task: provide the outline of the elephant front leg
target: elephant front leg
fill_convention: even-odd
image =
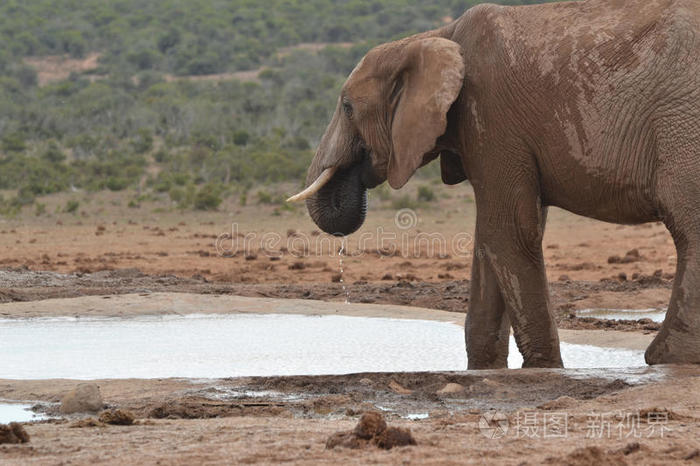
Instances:
[[[524,359],[523,367],[563,367],[561,358],[557,328],[550,308],[547,281],[541,244],[546,216],[546,209],[541,208],[536,195],[527,195],[521,192],[517,196],[509,197],[509,201],[493,202],[489,206],[491,210],[481,208],[487,214],[477,217],[477,236],[481,238],[480,245],[482,249],[479,253],[490,267],[497,282],[518,347]],[[492,215],[494,204],[498,206],[496,215]],[[488,289],[482,285],[482,290]]]
[[[700,291],[698,287],[700,283],[700,238],[695,238],[699,236],[694,229],[691,235],[683,236],[672,229],[676,241],[678,257],[676,274],[669,306],[662,327],[648,348],[645,354],[645,359],[648,364],[677,363],[689,363],[700,364]]]
[[[468,362],[468,369],[483,369],[506,368],[507,363],[510,329],[510,325],[506,310],[504,301],[499,288],[497,279],[487,260],[483,258],[481,253],[482,249],[477,240],[472,267],[470,301],[465,323],[465,334]]]

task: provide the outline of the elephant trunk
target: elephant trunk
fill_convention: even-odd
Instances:
[[[318,227],[325,232],[337,236],[343,236],[351,234],[361,227],[365,219],[367,207],[367,187],[363,179],[363,163],[356,163],[347,168],[337,170],[329,180],[313,194],[306,199],[306,205],[311,217]]]
[[[367,207],[367,189],[374,187],[384,180],[373,171],[370,152],[365,148],[341,111],[340,99],[332,120],[323,136],[307,174],[306,184],[307,188],[298,194],[289,198],[288,202],[305,200],[310,216],[319,228],[325,232],[337,236],[349,235],[361,227],[365,219]]]

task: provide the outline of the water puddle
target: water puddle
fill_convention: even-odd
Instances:
[[[404,416],[406,419],[413,420],[420,420],[429,418],[429,413],[411,413]]]
[[[635,321],[641,319],[649,319],[655,322],[663,322],[666,314],[666,310],[658,309],[629,309],[631,310],[624,309],[620,310],[616,309],[584,309],[576,312],[577,317],[592,317],[600,319],[617,320],[626,320]]]
[[[0,378],[15,379],[69,378],[74,379],[187,377],[194,378],[215,378],[249,376],[340,374],[362,372],[438,371],[465,370],[467,365],[463,329],[455,324],[433,321],[337,316],[313,316],[270,314],[231,314],[223,315],[152,316],[126,319],[79,319],[75,318],[0,320],[0,352],[3,356],[0,366]],[[633,367],[644,366],[643,352],[563,343],[561,349],[565,366],[570,368]],[[523,361],[511,338],[509,367],[520,367]]]
[[[0,424],[6,424],[12,422],[26,422],[37,421],[47,419],[47,416],[31,411],[32,405],[26,404],[4,403],[0,403]]]

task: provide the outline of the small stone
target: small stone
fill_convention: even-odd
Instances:
[[[70,424],[68,428],[81,428],[100,427],[104,427],[107,425],[93,417],[88,417],[90,418],[85,418],[77,420]]]
[[[7,443],[11,444],[26,443],[31,439],[21,424],[14,422],[9,423],[11,424],[0,424],[0,444]]]
[[[90,383],[84,383],[78,385],[64,396],[61,402],[60,411],[63,414],[69,414],[85,412],[90,412],[94,413],[100,411],[104,405],[103,400],[97,385]]]
[[[641,446],[639,442],[631,442],[633,443],[629,443],[620,451],[626,456],[637,452],[641,450]]]
[[[381,413],[374,411],[366,412],[361,416],[360,420],[354,430],[354,434],[358,437],[364,439],[370,439],[378,435],[386,429],[387,425]]]
[[[412,390],[405,388],[395,381],[392,380],[389,384],[389,388],[393,391],[398,394],[408,395],[413,393]]]
[[[466,388],[460,384],[456,383],[449,383],[444,386],[444,387],[437,391],[437,394],[450,394],[463,392]]]
[[[565,395],[558,398],[550,401],[538,406],[540,409],[549,410],[553,410],[571,408],[577,404],[577,400],[571,397]]]
[[[363,378],[359,380],[360,385],[369,386],[373,385],[373,381],[371,379],[367,378]]]

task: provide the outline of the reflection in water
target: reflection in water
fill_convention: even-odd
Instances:
[[[129,319],[54,319],[0,320],[0,354],[4,355],[0,369],[0,378],[21,379],[71,378],[76,379],[121,378],[200,377],[204,378],[246,376],[339,374],[361,372],[462,370],[467,368],[463,329],[453,324],[433,321],[337,316],[315,316],[259,314],[142,317]],[[644,366],[643,352],[562,343],[564,365],[571,368]],[[511,338],[509,367],[520,367],[522,360]]]

